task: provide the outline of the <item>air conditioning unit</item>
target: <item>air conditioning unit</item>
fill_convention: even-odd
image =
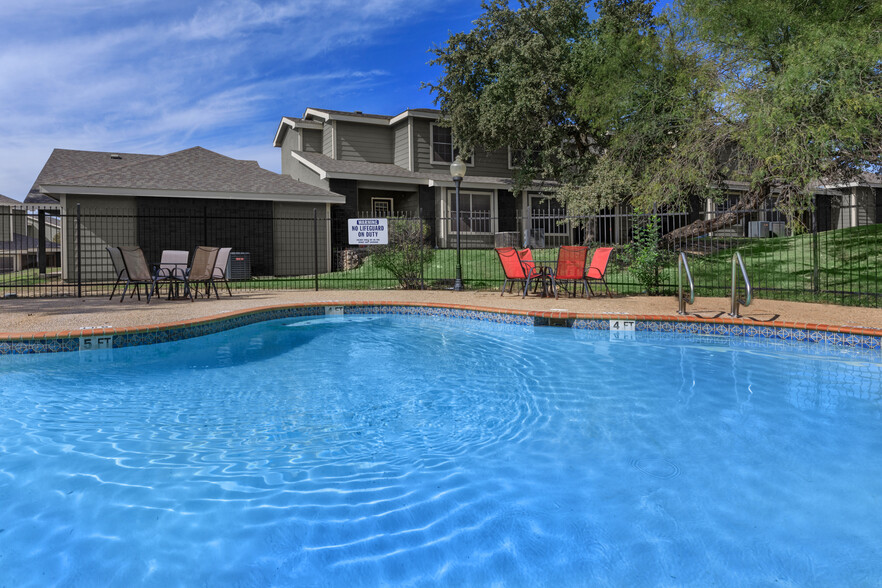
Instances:
[[[251,264],[250,253],[246,252],[231,252],[228,263],[227,274],[229,280],[247,280],[251,278]]]
[[[787,223],[782,221],[769,221],[769,230],[770,236],[783,237],[788,235]]]
[[[748,238],[766,238],[770,236],[770,223],[767,221],[750,221],[748,224]]]
[[[524,229],[524,248],[534,248],[538,249],[545,248],[545,232],[544,228]]]

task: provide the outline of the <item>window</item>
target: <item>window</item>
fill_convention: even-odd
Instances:
[[[521,167],[526,163],[534,163],[530,161],[533,157],[535,152],[531,149],[509,148],[508,153],[508,165],[509,169],[517,169]]]
[[[459,151],[453,147],[452,133],[450,128],[432,124],[431,127],[431,163],[452,163],[456,156],[459,155]],[[468,165],[473,165],[473,156],[463,161]]]
[[[372,214],[375,218],[382,218],[392,216],[393,212],[393,198],[371,198]]]
[[[720,201],[715,201],[715,212],[720,212],[720,213],[729,211],[733,207],[737,204],[741,196],[741,193],[736,193],[729,191],[726,195],[724,200]]]
[[[567,234],[567,229],[566,224],[560,224],[566,217],[566,211],[564,206],[560,202],[553,198],[540,195],[531,195],[530,199],[531,213],[531,225],[533,229],[544,229],[544,234]]]
[[[460,192],[460,229],[462,233],[491,233],[491,195],[486,193]],[[450,231],[455,234],[457,228],[456,219],[456,200],[455,191],[449,191],[449,208],[452,225]]]

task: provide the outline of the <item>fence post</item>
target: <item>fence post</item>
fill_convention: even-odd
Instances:
[[[818,227],[817,208],[817,194],[813,195],[812,218],[812,290],[816,297],[820,291],[820,253]]]
[[[314,243],[313,241],[314,249],[314,277],[315,291],[319,291],[318,280],[318,229],[317,208],[314,208],[313,211],[314,215],[313,232]]]
[[[45,243],[46,239],[45,222],[45,210],[41,208],[38,212],[38,267],[39,275],[45,276],[46,272],[46,266],[47,262],[46,255],[46,248]]]
[[[424,248],[423,229],[422,208],[420,208],[418,213],[419,219],[419,238],[420,248],[419,252],[420,268],[420,289],[425,291],[424,270]]]
[[[76,228],[77,251],[77,297],[82,298],[82,253],[81,218],[81,207],[80,203],[77,203],[76,208],[77,230]]]

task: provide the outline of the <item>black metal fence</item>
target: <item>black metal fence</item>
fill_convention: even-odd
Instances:
[[[398,217],[388,219],[391,246],[350,246],[348,219],[328,218],[324,208],[315,209],[312,215],[284,215],[270,207],[239,208],[225,213],[207,209],[71,210],[0,207],[0,297],[108,296],[116,280],[106,246],[140,245],[150,265],[159,263],[163,249],[192,250],[199,245],[233,247],[233,292],[272,289],[385,289],[407,287],[451,289],[459,258],[465,289],[498,289],[505,279],[494,248],[500,246],[531,247],[535,259],[555,260],[560,245],[612,246],[615,250],[605,280],[617,294],[674,294],[677,288],[677,254],[685,251],[695,280],[697,296],[729,296],[733,254],[739,251],[748,270],[755,297],[872,306],[881,306],[882,224],[875,224],[876,216],[856,207],[839,206],[791,218],[774,209],[737,212],[733,222],[707,230],[693,230],[695,221],[712,221],[728,211],[643,215],[610,213],[578,218],[546,209],[523,216],[494,217],[486,213],[464,213],[460,218]]]

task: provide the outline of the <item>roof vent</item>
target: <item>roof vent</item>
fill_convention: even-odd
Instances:
[[[120,154],[114,153],[110,155],[110,158],[113,159],[121,160],[122,158]]]
[[[363,114],[363,111],[357,110],[353,112],[355,113],[353,114],[359,114],[359,115]]]

